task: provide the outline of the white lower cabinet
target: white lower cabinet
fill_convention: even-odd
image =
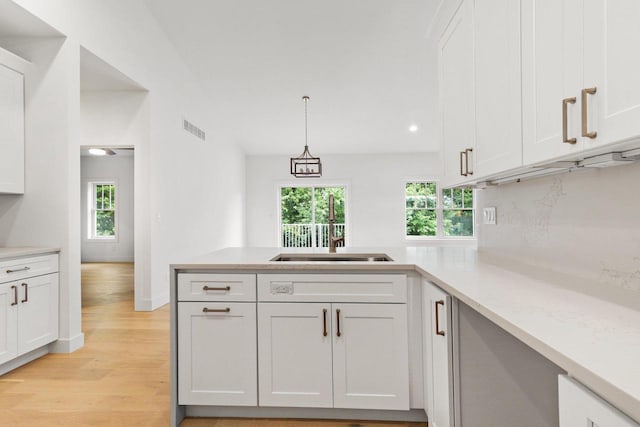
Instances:
[[[409,410],[409,390],[407,316],[406,304],[333,304],[333,311],[335,318],[333,334],[333,362],[334,408],[345,408]]]
[[[42,268],[41,271],[57,271],[57,254],[44,257],[34,257],[1,262],[0,280],[6,280],[12,277],[19,279],[0,284],[0,365],[46,345],[58,339],[59,329],[59,301],[58,297],[59,289],[59,278],[58,273],[51,273],[33,277],[28,277],[31,271],[37,271],[41,264],[47,264],[48,268]],[[46,259],[46,263],[41,262]]]
[[[315,303],[260,303],[258,307],[259,388],[260,406],[301,407],[333,407],[332,356],[331,313],[331,304]]]
[[[450,427],[454,426],[453,389],[453,345],[451,321],[452,317],[451,310],[451,297],[439,288],[428,281],[423,281],[423,315],[424,323],[423,327],[424,387],[425,405],[430,427]]]
[[[17,302],[17,283],[12,283],[0,284],[0,325],[3,327],[0,327],[0,364],[4,363],[16,357],[18,344],[17,337],[17,315],[18,311]]]
[[[59,279],[57,273],[27,279],[17,282],[19,299],[18,310],[18,353],[23,354],[52,342],[58,338],[58,297]]]
[[[327,407],[331,408],[409,410],[407,315],[406,304],[270,303],[258,303],[258,319],[260,406],[301,407]]]
[[[625,415],[575,380],[565,375],[558,376],[559,398],[559,427],[639,427],[640,425],[636,423]]]
[[[178,400],[181,405],[236,405],[257,406],[257,384],[256,303],[203,302],[178,302]]]

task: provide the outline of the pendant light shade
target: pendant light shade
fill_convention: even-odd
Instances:
[[[313,157],[309,151],[308,144],[308,134],[307,105],[310,98],[307,96],[303,96],[302,98],[305,104],[305,145],[304,150],[300,156],[292,158],[290,158],[290,173],[296,177],[300,178],[311,177],[322,177],[322,165],[319,157]]]

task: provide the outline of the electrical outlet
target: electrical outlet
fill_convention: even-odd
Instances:
[[[483,208],[483,223],[486,225],[496,225],[497,216],[496,211],[496,207],[485,207],[487,208]]]

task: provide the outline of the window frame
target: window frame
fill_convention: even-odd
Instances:
[[[442,191],[443,189],[438,179],[420,178],[407,178],[402,180],[402,204],[403,208],[402,213],[403,217],[402,222],[402,234],[405,241],[424,242],[446,241],[453,242],[475,242],[477,238],[476,209],[476,190],[472,189],[473,195],[472,221],[473,223],[473,236],[445,236],[443,222],[445,210],[464,210],[462,209],[445,209],[443,202]],[[406,201],[406,186],[410,183],[434,183],[436,186],[436,191],[437,195],[436,200],[436,236],[413,236],[407,235],[406,226],[407,228],[406,216],[407,212]]]
[[[275,237],[276,247],[283,248],[282,243],[282,226],[281,195],[282,188],[291,187],[317,188],[320,187],[344,187],[345,219],[345,229],[344,233],[345,243],[345,247],[351,239],[350,206],[350,183],[343,181],[336,181],[324,180],[322,181],[307,181],[303,182],[297,181],[283,181],[276,183],[275,187],[276,197],[276,235]],[[297,248],[300,249],[318,250],[321,247]],[[286,248],[290,250],[295,248]]]
[[[93,178],[87,180],[87,207],[87,233],[86,240],[92,242],[115,243],[119,242],[119,216],[120,194],[118,180],[114,179],[97,179]],[[95,187],[98,185],[113,185],[115,189],[115,208],[113,209],[114,213],[114,236],[99,236],[95,235],[96,227],[96,212],[98,211],[95,207]]]

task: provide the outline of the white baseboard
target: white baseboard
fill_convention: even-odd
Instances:
[[[84,346],[84,333],[80,333],[75,336],[71,338],[60,338],[56,341],[50,344],[49,345],[49,351],[52,353],[71,353],[75,351]]]
[[[34,360],[47,354],[48,350],[47,345],[39,348],[0,365],[0,375],[3,375],[8,372],[13,370]]]
[[[135,311],[153,311],[169,303],[170,297],[168,293],[164,293],[155,297],[151,299],[136,299],[135,304]]]

